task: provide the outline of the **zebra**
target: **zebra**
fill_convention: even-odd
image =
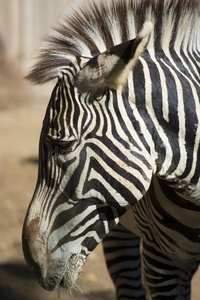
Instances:
[[[38,62],[34,66],[26,78],[37,84],[43,84],[53,79],[57,79],[47,108],[40,137],[38,178],[34,194],[24,221],[22,237],[24,255],[42,287],[50,291],[60,285],[72,289],[85,264],[87,257],[102,240],[109,271],[116,286],[118,299],[150,299],[155,300],[190,299],[190,281],[200,262],[200,103],[199,69],[200,63],[200,1],[196,0],[98,0],[86,0],[84,6],[68,11],[52,32],[41,50]]]

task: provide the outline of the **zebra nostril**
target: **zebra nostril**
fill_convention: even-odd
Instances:
[[[37,279],[41,278],[41,273],[39,265],[35,262],[31,254],[29,244],[29,240],[23,239],[23,249],[24,257],[33,274]]]
[[[22,237],[22,242],[24,257],[32,273],[35,278],[43,288],[49,291],[53,291],[60,282],[62,278],[63,275],[55,275],[54,268],[56,265],[56,263],[50,264],[52,263],[47,262],[44,256],[44,251],[46,254],[46,248],[45,248],[43,243],[37,238],[39,234],[34,233],[32,234],[30,230],[30,226],[28,225],[29,226],[24,226]],[[57,265],[58,269],[61,265]],[[33,228],[32,226],[31,229]]]
[[[40,282],[42,279],[42,275],[41,270],[39,266],[36,262],[32,261],[32,263],[31,270],[35,278]]]
[[[40,282],[42,281],[42,275],[40,267],[38,264],[39,263],[36,263],[32,257],[29,247],[29,241],[25,239],[23,241],[23,250],[25,259],[34,277]]]

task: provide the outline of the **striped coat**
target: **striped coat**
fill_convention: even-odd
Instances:
[[[40,85],[57,77],[57,82],[52,94],[44,119],[40,142],[39,167],[37,186],[25,219],[23,233],[23,247],[26,260],[33,267],[41,285],[50,291],[60,284],[68,288],[73,286],[90,252],[107,236],[104,244],[106,253],[108,249],[107,241],[121,225],[122,238],[126,227],[129,233],[136,232],[142,239],[142,273],[148,299],[190,299],[190,281],[199,263],[200,255],[200,121],[199,51],[200,5],[198,0],[142,0],[115,0],[103,1],[87,1],[85,7],[68,13],[60,22],[48,39],[41,52],[39,59],[27,78]],[[114,278],[122,278],[126,282],[128,276],[123,276],[124,270],[119,268]],[[129,288],[126,294],[126,299],[135,299],[141,296],[132,296]],[[125,260],[126,248],[118,260]],[[122,242],[115,239],[115,247]],[[119,291],[118,299],[125,297]],[[111,251],[107,261],[114,255]]]

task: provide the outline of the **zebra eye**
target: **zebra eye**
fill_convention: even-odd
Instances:
[[[78,140],[68,141],[62,141],[56,140],[58,141],[53,141],[53,145],[54,149],[58,151],[58,154],[63,155],[61,154],[65,154],[69,152],[73,151],[74,146],[77,141]]]

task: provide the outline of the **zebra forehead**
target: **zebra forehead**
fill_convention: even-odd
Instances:
[[[149,47],[162,49],[170,47],[179,48],[183,46],[192,48],[197,46],[196,41],[199,35],[200,11],[200,4],[199,0],[134,0],[121,0],[117,1],[111,0],[101,0],[97,1],[93,0],[81,1],[82,6],[74,8],[64,16],[58,25],[52,32],[41,51],[38,62],[34,67],[27,77],[34,82],[41,84],[54,78],[59,76],[63,69],[75,62],[76,58],[81,56],[92,57],[107,50],[116,45],[134,39],[141,29],[146,21],[152,21],[154,28],[152,42]]]

